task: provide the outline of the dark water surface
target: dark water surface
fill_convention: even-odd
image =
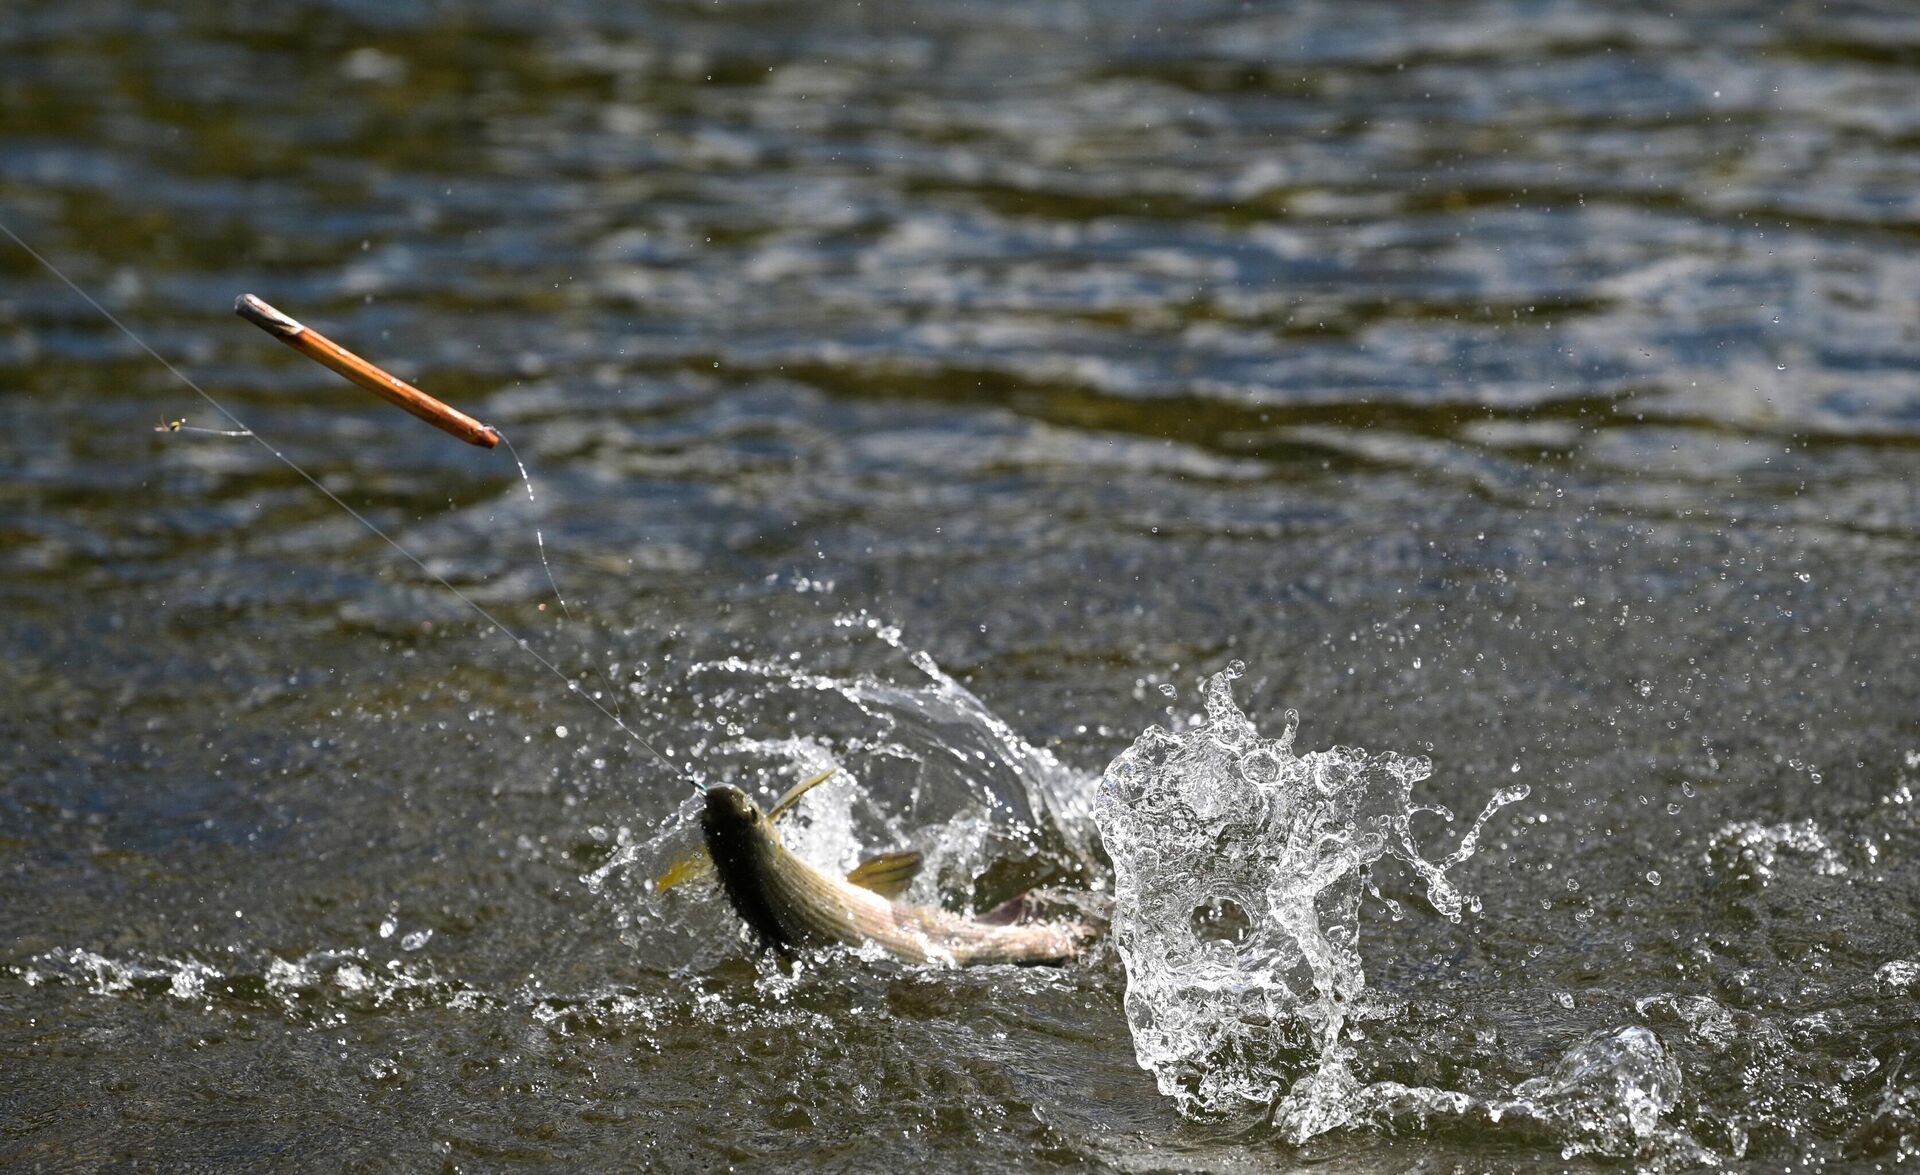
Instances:
[[[1499,786],[1530,784],[1457,878],[1483,905],[1450,924],[1391,868],[1377,878],[1407,916],[1368,903],[1357,1075],[1493,1098],[1545,1075],[1594,1034],[1646,1028],[1680,1075],[1654,1130],[1609,1134],[1605,1099],[1554,1118],[1386,1115],[1289,1147],[1270,1130],[1184,1121],[1135,1062],[1113,952],[1063,970],[946,972],[830,957],[790,975],[754,956],[717,902],[647,892],[685,788],[550,675],[250,440],[152,432],[158,418],[220,419],[7,241],[0,253],[0,1161],[14,1166],[461,1167],[1492,1170],[1641,1165],[1892,1170],[1920,1155],[1920,81],[1920,20],[1906,4],[678,4],[124,4],[14,0],[0,19],[0,215],[277,446],[682,761],[775,791],[816,762],[845,762],[898,832],[1036,767],[908,660],[922,648],[1090,795],[1102,767],[1148,723],[1192,715],[1200,676],[1243,659],[1240,701],[1264,727],[1297,706],[1303,746],[1355,744],[1433,756],[1422,798],[1471,813]],[[510,460],[437,435],[297,358],[228,312],[250,289],[503,428],[534,472],[531,504]],[[1033,882],[1105,884],[1105,864],[1051,826],[1033,841],[950,846],[946,901],[985,904]],[[562,616],[533,545],[539,527],[567,603]]]

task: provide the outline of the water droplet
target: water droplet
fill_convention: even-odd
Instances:
[[[1659,872],[1649,870],[1645,876],[1648,883],[1654,886],[1660,886],[1662,879]]]
[[[569,734],[569,730],[567,726],[563,725],[555,725],[554,732],[557,737],[563,739],[567,738]]]

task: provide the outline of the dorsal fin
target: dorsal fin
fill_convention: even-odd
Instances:
[[[655,880],[655,890],[662,892],[712,873],[712,863],[704,847],[697,846],[676,860]],[[794,808],[801,797],[813,788],[836,774],[841,768],[835,766],[796,783],[781,796],[767,813],[769,821],[775,820]]]
[[[891,900],[903,894],[921,870],[923,863],[922,855],[914,850],[878,854],[863,861],[847,875],[848,881]]]
[[[795,784],[782,795],[769,810],[767,814],[769,820],[777,819],[796,805],[799,799],[814,787],[832,777],[841,769],[835,765]]]

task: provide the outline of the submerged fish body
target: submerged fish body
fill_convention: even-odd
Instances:
[[[785,847],[771,821],[742,790],[718,785],[708,790],[701,822],[707,852],[722,888],[736,912],[763,941],[781,951],[820,946],[873,944],[902,961],[962,965],[1005,963],[1037,965],[1065,963],[1079,956],[1093,936],[1092,927],[1077,921],[1009,923],[906,904],[874,891],[903,889],[918,861],[896,853],[864,863],[848,880],[831,875],[801,860]]]

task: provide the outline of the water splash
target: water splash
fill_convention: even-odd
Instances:
[[[910,848],[922,852],[925,866],[905,897],[919,904],[980,911],[1033,886],[1047,899],[1078,908],[1077,891],[1100,873],[1091,808],[1094,778],[1026,740],[922,651],[908,658],[924,679],[904,682],[812,672],[786,660],[731,657],[694,662],[686,673],[698,686],[690,700],[717,738],[699,748],[717,778],[745,788],[765,805],[793,782],[829,768],[840,769],[780,822],[781,837],[794,853],[820,868],[843,872],[874,851]],[[688,942],[679,962],[706,962],[738,953],[738,920],[708,885],[658,892],[651,882],[699,846],[699,804],[689,797],[657,829],[614,829],[611,854],[579,879],[626,918],[647,924],[648,950],[658,958],[663,938]],[[705,894],[712,917],[691,916],[680,897]],[[1084,903],[1104,914],[1104,903],[1092,895]]]
[[[167,998],[193,1004],[242,1010],[272,1007],[295,1019],[326,1021],[346,1011],[361,1013],[439,1005],[461,1010],[496,1001],[465,982],[444,977],[428,960],[385,958],[369,947],[348,946],[288,956],[261,950],[218,966],[200,959],[136,953],[116,958],[83,947],[44,952],[13,971],[27,987],[76,986],[100,997],[143,999]]]
[[[1736,887],[1756,891],[1766,889],[1794,862],[1804,862],[1816,876],[1841,876],[1849,871],[1818,824],[1811,820],[1766,825],[1750,820],[1727,823],[1712,836],[1703,860],[1710,873]]]
[[[1447,1124],[1483,1136],[1502,1133],[1518,1141],[1537,1138],[1558,1143],[1563,1160],[1591,1156],[1632,1161],[1636,1170],[1651,1172],[1692,1170],[1720,1166],[1720,1158],[1685,1131],[1663,1122],[1681,1102],[1683,1082],[1680,1067],[1658,1036],[1646,1027],[1632,1025],[1596,1031],[1575,1042],[1548,1072],[1521,1082],[1508,1093],[1482,1097],[1459,1092],[1383,1082],[1356,1091],[1353,1120],[1387,1133],[1426,1135]]]
[[[1437,863],[1421,856],[1408,824],[1415,811],[1451,814],[1411,803],[1411,786],[1431,773],[1428,759],[1343,747],[1296,756],[1297,714],[1289,710],[1283,735],[1265,740],[1233,701],[1230,684],[1243,670],[1237,662],[1205,685],[1205,721],[1182,733],[1151,726],[1107,768],[1096,802],[1095,817],[1115,868],[1114,935],[1129,977],[1125,1004],[1139,1062],[1186,1116],[1216,1117],[1272,1105],[1282,1132],[1296,1142],[1340,1125],[1357,1111],[1359,1084],[1349,1071],[1344,1029],[1364,986],[1357,920],[1368,865],[1387,855],[1407,863],[1423,881],[1432,907],[1455,921],[1468,903],[1446,874],[1470,856],[1491,813],[1528,795],[1527,787],[1504,788],[1491,799],[1453,853]],[[1308,1070],[1288,1088],[1287,1077],[1306,1061]]]

